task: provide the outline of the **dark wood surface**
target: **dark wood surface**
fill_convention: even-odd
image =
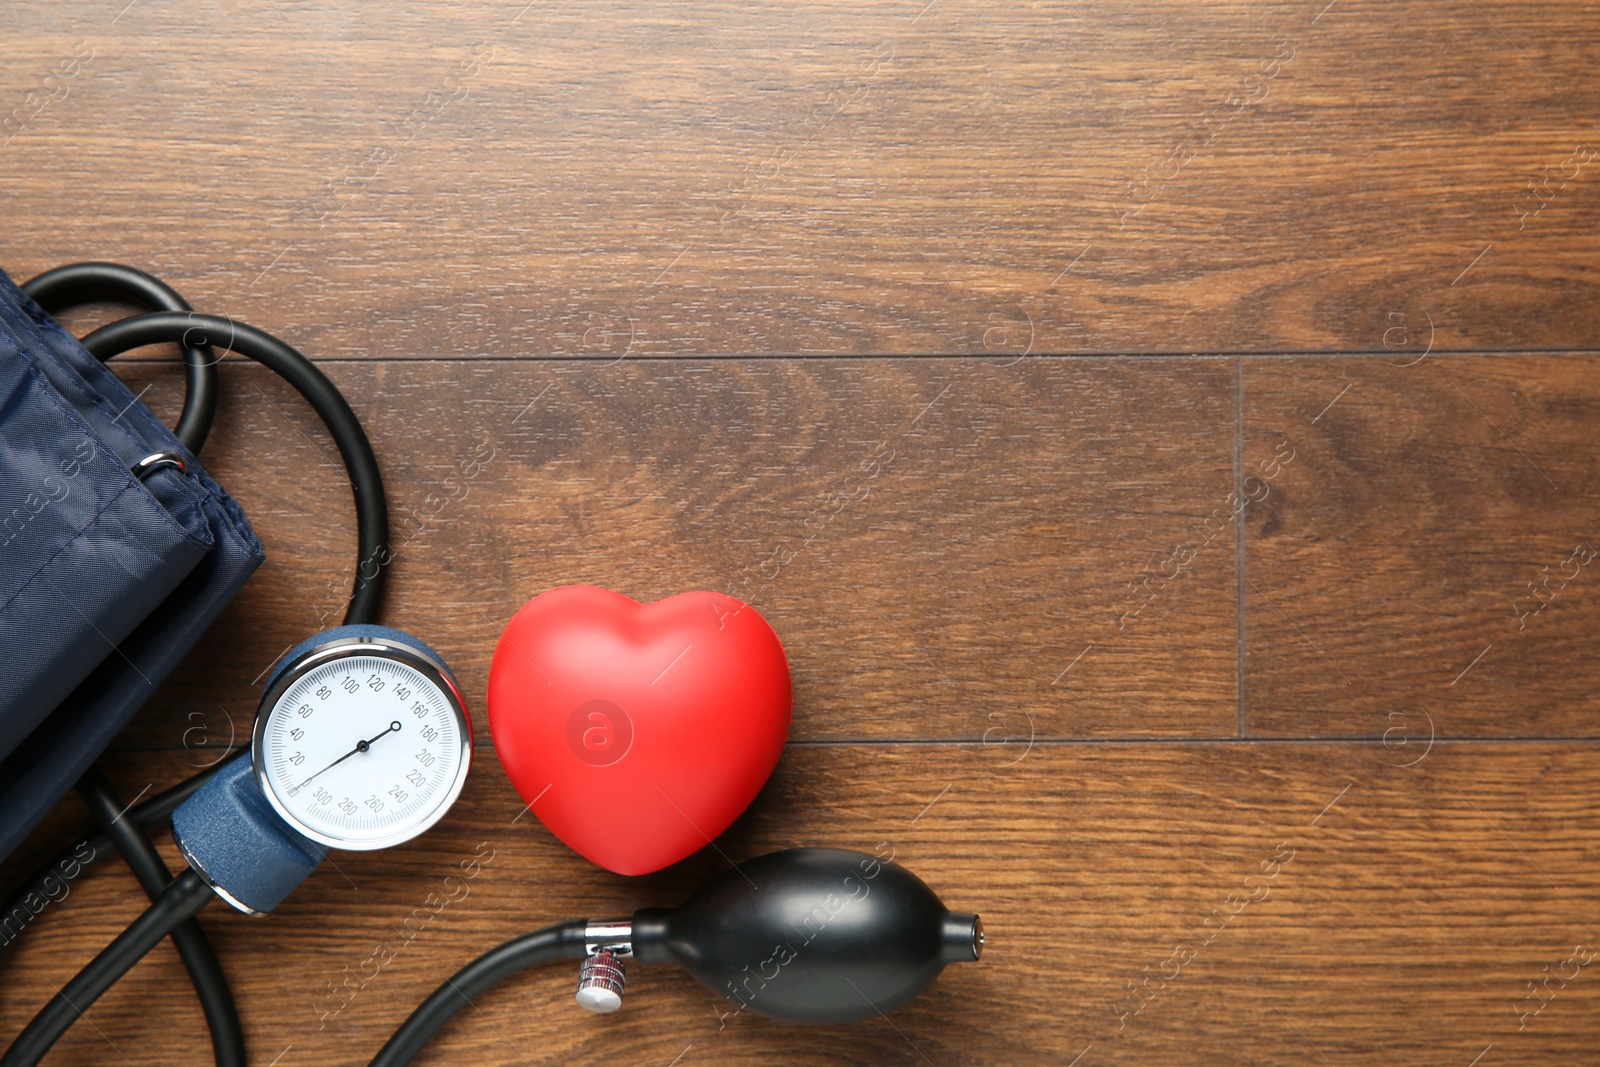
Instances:
[[[472,955],[518,932],[561,919],[673,903],[729,862],[797,843],[890,849],[955,906],[983,913],[990,950],[890,1019],[825,1030],[718,1017],[710,996],[679,972],[635,966],[624,1011],[600,1020],[576,1011],[565,968],[527,974],[480,999],[417,1062],[497,1064],[1563,1064],[1596,1062],[1600,981],[1581,959],[1600,950],[1596,631],[1600,612],[1600,365],[1596,358],[1599,13],[1577,5],[1488,2],[890,4],[219,5],[122,3],[10,6],[0,13],[0,266],[19,279],[72,259],[123,259],[161,274],[197,306],[269,328],[319,361],[368,425],[388,481],[398,554],[385,620],[432,641],[462,675],[478,726],[479,765],[450,819],[400,850],[338,856],[267,920],[207,911],[259,1065],[364,1064],[414,1004]],[[746,597],[773,623],[790,653],[797,701],[790,745],[768,789],[714,848],[642,880],[611,876],[573,855],[521,809],[493,753],[482,710],[490,650],[507,617],[538,591],[581,581],[649,600],[700,587]],[[265,666],[338,615],[354,552],[349,494],[324,433],[291,389],[231,356],[206,465],[245,504],[270,560],[102,761],[125,796],[176,782],[247,734]],[[208,1063],[204,1026],[175,953],[163,946],[87,1014],[49,1063]],[[113,864],[79,879],[0,960],[0,1033],[10,1035],[141,907],[127,870]],[[471,887],[343,1006],[329,993],[462,858],[493,850]],[[0,870],[7,892],[88,819],[70,797]],[[168,417],[182,398],[170,351],[124,359],[123,376]],[[81,332],[111,313],[91,308],[66,319]]]

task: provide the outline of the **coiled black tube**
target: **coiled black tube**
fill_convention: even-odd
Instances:
[[[0,928],[8,918],[33,915],[35,909],[28,901],[52,899],[54,883],[62,883],[77,877],[84,871],[110,857],[113,845],[105,833],[94,833],[62,850],[15,893],[0,914]],[[126,814],[141,830],[147,832],[164,824],[174,811],[222,767],[220,763],[128,810]],[[12,938],[0,944],[1,951],[16,940]],[[26,920],[18,918],[18,926],[25,926]]]
[[[173,930],[215,898],[215,894],[193,870],[187,870],[178,876],[151,906],[47,1003],[0,1058],[0,1067],[36,1067],[51,1048],[88,1007]]]
[[[217,1067],[245,1067],[247,1060],[241,1023],[229,984],[207,937],[194,919],[188,919],[173,929],[171,937],[189,974],[208,1023]],[[153,903],[174,879],[152,843],[126,812],[106,777],[98,768],[93,767],[78,781],[77,788],[103,832],[118,849]]]
[[[102,327],[82,339],[85,348],[101,360],[141,346],[171,342],[195,346],[208,345],[227,349],[257,361],[288,381],[312,406],[331,434],[344,462],[354,495],[358,530],[358,556],[354,588],[344,620],[346,624],[367,623],[376,620],[387,565],[389,561],[387,505],[379,467],[364,429],[340,392],[314,364],[295,349],[262,330],[223,317],[194,313],[159,312],[125,318]]]
[[[131,303],[149,311],[190,312],[191,306],[177,291],[152,275],[125,265],[103,262],[87,262],[64,265],[41,274],[20,285],[21,290],[47,311],[52,313],[95,300],[108,299]],[[193,453],[199,454],[212,426],[218,395],[217,359],[207,345],[187,345],[183,347],[186,375],[186,397],[175,435]]]

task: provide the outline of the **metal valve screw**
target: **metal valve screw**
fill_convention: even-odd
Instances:
[[[603,1014],[616,1011],[621,1005],[625,982],[625,964],[610,948],[604,948],[589,955],[581,965],[575,1000],[580,1006],[592,1012]]]

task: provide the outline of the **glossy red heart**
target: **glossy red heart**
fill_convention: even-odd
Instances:
[[[570,586],[552,590],[527,603],[508,624],[492,658],[487,699],[490,728],[500,761],[523,799],[555,835],[584,857],[619,874],[638,875],[658,870],[702,848],[729,826],[756,796],[777,763],[787,737],[793,703],[788,663],[778,636],[757,611],[730,595],[690,591],[648,605],[598,587]]]

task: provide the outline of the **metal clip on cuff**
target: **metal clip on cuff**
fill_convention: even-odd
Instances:
[[[182,456],[175,452],[163,450],[152,453],[135,463],[130,469],[134,477],[142,482],[153,472],[164,467],[176,467],[181,474],[187,472],[187,465]]]

